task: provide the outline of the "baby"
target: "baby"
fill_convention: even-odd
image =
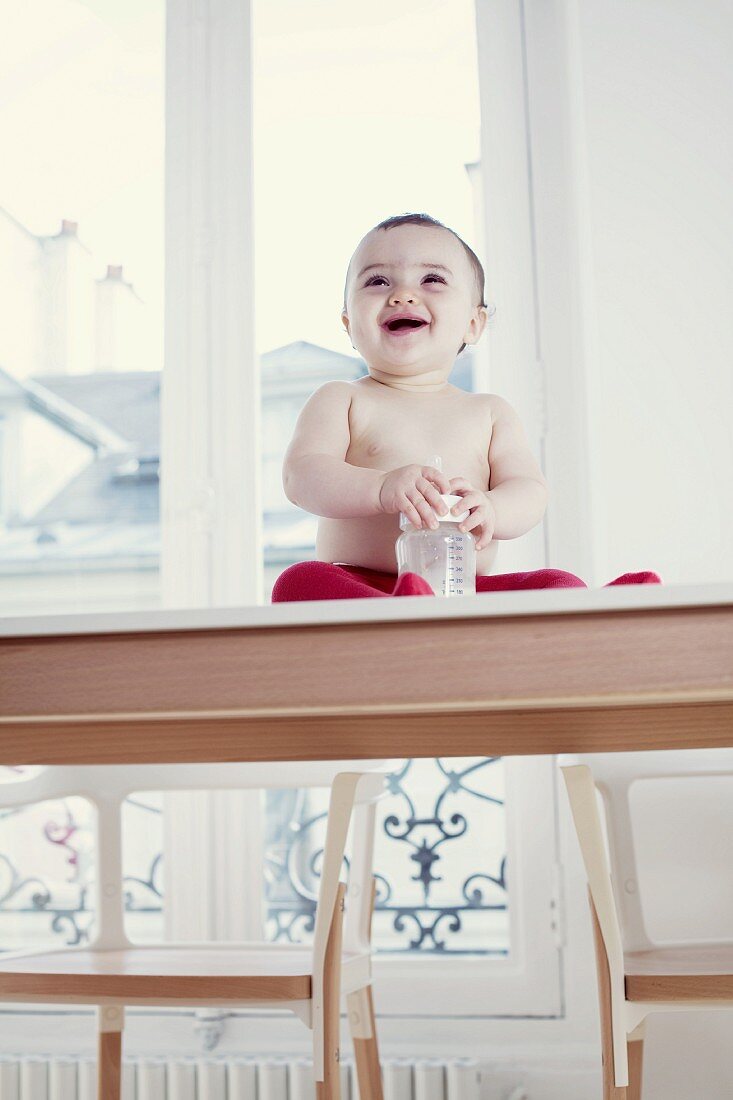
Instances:
[[[505,399],[495,394],[466,393],[448,381],[456,357],[467,344],[477,344],[487,321],[482,264],[466,243],[451,230],[426,214],[407,214],[385,220],[368,232],[359,244],[347,268],[342,321],[354,348],[361,353],[370,373],[354,382],[333,380],[316,389],[300,413],[283,465],[283,484],[288,500],[319,517],[315,561],[299,562],[281,572],[272,590],[272,602],[280,601],[434,594],[425,579],[411,572],[397,577],[396,545],[401,511],[418,527],[438,528],[436,515],[448,512],[439,495],[453,493],[463,498],[451,511],[471,514],[459,525],[475,537],[477,551],[476,592],[531,588],[586,587],[584,580],[561,569],[545,568],[527,572],[490,575],[500,541],[521,536],[542,520],[548,497],[547,483],[532,453],[518,415]],[[622,574],[607,585],[661,583],[657,573],[647,571]],[[441,455],[443,471],[429,465],[429,456]]]
[[[396,574],[397,564],[395,549],[401,511],[418,527],[439,527],[434,513],[447,514],[439,494],[454,493],[464,498],[452,511],[471,513],[460,526],[476,538],[478,577],[490,573],[499,541],[521,536],[541,521],[547,502],[547,483],[530,449],[520,419],[507,401],[496,394],[467,393],[448,382],[457,354],[480,339],[487,321],[483,267],[474,253],[457,234],[425,214],[409,214],[388,219],[369,231],[359,244],[347,268],[342,321],[354,347],[363,357],[370,373],[354,382],[333,380],[316,389],[301,411],[283,465],[283,484],[288,500],[319,517],[315,556],[319,562],[339,563]],[[442,456],[442,472],[429,464],[431,454]]]

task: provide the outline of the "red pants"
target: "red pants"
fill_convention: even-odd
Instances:
[[[272,602],[279,602],[412,595],[434,595],[433,590],[423,578],[414,573],[404,573],[398,578],[396,574],[348,565],[341,565],[309,560],[291,565],[279,575],[272,589]],[[542,569],[533,571],[476,577],[476,592],[550,588],[588,587],[584,581],[572,573],[555,569]],[[650,570],[636,573],[626,573],[605,585],[662,583],[660,577]]]

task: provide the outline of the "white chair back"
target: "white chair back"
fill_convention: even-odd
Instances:
[[[602,832],[600,818],[594,824],[591,817],[596,814],[595,789],[600,791],[605,812],[605,833],[608,861],[617,926],[616,930],[625,951],[645,950],[654,946],[647,933],[643,918],[637,859],[632,828],[629,791],[636,780],[733,775],[733,749],[695,749],[690,750],[591,754],[579,754],[560,758],[596,910],[605,903],[596,891],[604,892],[604,885],[598,871],[598,845]],[[606,928],[602,928],[607,949],[614,934],[612,916]],[[592,807],[589,792],[593,788]]]
[[[354,887],[344,930],[344,946],[356,950],[367,949],[370,906],[369,884],[371,875],[375,802],[384,793],[384,777],[399,767],[401,760],[368,760],[336,761],[260,762],[201,764],[168,764],[52,766],[29,770],[28,776],[7,777],[0,784],[0,806],[15,807],[52,799],[76,796],[87,798],[96,809],[95,835],[97,858],[96,891],[97,933],[92,946],[109,949],[130,944],[124,932],[122,873],[121,805],[131,793],[141,791],[266,789],[316,787],[331,787],[331,800],[314,934],[314,957],[323,959],[352,810],[355,818],[354,847],[350,880]]]
[[[388,773],[401,765],[401,760],[369,760],[199,763],[57,765],[31,768],[28,773],[0,775],[0,806],[16,806],[75,795],[88,798],[96,804],[106,801],[121,802],[133,791],[157,790],[262,789],[329,787],[337,774],[351,771]]]

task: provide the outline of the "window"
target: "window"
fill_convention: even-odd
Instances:
[[[282,458],[290,438],[284,419],[275,443],[266,426],[297,396],[295,416],[312,392],[327,379],[356,379],[368,371],[340,322],[345,275],[350,256],[365,233],[384,218],[407,211],[428,213],[457,231],[482,254],[477,225],[480,124],[473,1],[469,0],[411,0],[397,9],[383,0],[366,6],[329,0],[314,7],[289,0],[252,0],[256,336],[263,391],[263,447],[278,453],[264,456],[265,601],[281,569],[314,554],[315,522],[288,502],[281,489]],[[464,350],[453,369],[451,383],[470,391],[485,374],[486,343]],[[303,543],[303,522],[309,523],[312,541]]]
[[[500,758],[480,759],[405,760],[389,779],[388,795],[379,803],[376,831],[375,870],[378,888],[373,925],[373,943],[383,955],[458,956],[467,953],[505,957],[510,949],[507,897],[504,764]],[[319,875],[318,860],[325,834],[327,791],[278,792],[268,807],[268,835],[265,843],[268,862],[267,914],[269,938],[299,942],[305,939],[315,907]]]
[[[253,0],[254,164],[256,331],[262,372],[264,447],[274,451],[272,430],[281,427],[280,457],[284,454],[298,412],[312,391],[331,378],[350,380],[368,373],[340,322],[346,267],[359,240],[374,225],[394,213],[427,212],[457,231],[481,256],[480,121],[473,0],[412,0],[398,9],[384,2],[363,6],[330,0],[314,8],[281,1]],[[381,986],[391,1012],[424,1012],[439,987],[441,1012],[456,999],[456,974],[465,993],[462,1010],[480,1014],[559,1010],[558,960],[551,913],[553,828],[550,769],[546,761],[406,761],[383,808],[376,853],[380,887],[374,923]],[[270,799],[267,826],[269,880],[266,888],[270,935],[305,937],[316,884],[308,873],[325,807],[323,798],[308,792],[286,792]],[[274,454],[265,454],[265,537],[277,530],[277,556],[265,546],[265,590],[286,565],[314,556],[316,521],[283,498]],[[486,388],[486,341],[458,356],[450,382],[469,391]],[[529,874],[533,898],[543,898],[525,913],[521,882]],[[527,789],[535,796],[532,815],[520,816]],[[510,893],[505,878],[507,850],[515,875]],[[513,789],[515,804],[504,806],[504,777]],[[284,407],[289,392],[288,412],[279,423],[274,409]],[[279,361],[280,370],[271,374],[268,363]]]
[[[551,1015],[559,1013],[559,966],[554,898],[552,759],[447,759],[405,761],[390,779],[389,792],[379,805],[375,859],[378,890],[373,927],[380,1006],[395,1015]],[[136,793],[125,802],[123,821],[123,865],[127,935],[138,943],[164,939],[249,938],[311,942],[328,796],[327,790],[273,790],[262,796],[229,792]],[[86,942],[93,928],[94,847],[92,806],[79,797],[0,812],[0,941],[5,949]],[[217,897],[217,908],[230,910],[212,917],[210,899],[202,901],[202,890]],[[207,848],[207,838],[217,845],[213,855]],[[3,768],[6,783],[15,777]],[[164,850],[172,865],[164,868]]]
[[[366,371],[340,326],[343,280],[350,253],[369,227],[390,214],[422,209],[450,225],[482,252],[479,234],[479,120],[472,2],[412,0],[406,6],[319,4],[316,9],[288,0],[254,0],[251,40],[248,6],[221,1],[192,21],[172,4],[166,15],[165,368],[160,376],[163,320],[157,315],[140,370],[129,344],[114,339],[140,313],[143,283],[122,276],[120,249],[135,239],[130,219],[115,206],[110,221],[122,227],[114,239],[99,235],[100,248],[116,249],[71,329],[57,311],[64,279],[93,263],[83,236],[86,216],[63,208],[61,232],[26,226],[18,212],[5,219],[20,257],[44,252],[33,233],[62,255],[45,284],[19,291],[7,340],[26,355],[15,374],[0,375],[3,456],[28,432],[49,442],[24,446],[23,482],[6,480],[0,498],[0,576],[7,578],[5,613],[87,608],[266,603],[274,578],[288,563],[312,556],[316,521],[284,500],[277,472],[299,408],[326,378],[357,378]],[[406,761],[395,794],[397,825],[382,825],[382,890],[375,929],[380,948],[380,987],[389,1011],[408,1016],[423,1007],[427,987],[439,1011],[502,1015],[559,1012],[558,958],[552,924],[554,824],[550,762],[539,757],[528,761]],[[5,41],[9,50],[32,52],[36,27],[43,24],[42,49],[76,51],[86,60],[99,32],[106,50],[91,83],[111,96],[96,125],[112,147],[126,96],[136,115],[150,113],[158,137],[123,161],[156,166],[160,174],[131,194],[130,209],[153,211],[162,179],[163,7],[138,20],[119,9],[114,36],[100,17],[68,4],[55,7],[54,21],[19,21]],[[157,849],[139,849],[137,866],[128,865],[141,905],[130,915],[142,939],[161,918],[161,846],[169,869],[171,907],[184,889],[181,855],[188,841],[185,804]],[[246,822],[256,838],[260,807],[243,798],[227,824],[202,812],[197,847],[208,837],[223,879],[241,860],[241,836],[230,820]],[[493,838],[476,863],[460,851],[454,812],[474,831],[488,812]],[[469,391],[486,375],[480,345],[459,357],[451,381]],[[111,485],[118,509],[92,532],[94,489]],[[130,567],[124,576],[104,568],[102,550],[124,536]],[[8,123],[10,106],[3,118],[5,147],[18,148],[26,122]],[[289,803],[283,798],[263,821],[273,834],[285,826]],[[50,346],[57,371],[52,385],[33,365]],[[153,838],[156,804],[129,806]],[[159,295],[163,276],[162,250],[145,277]],[[35,93],[39,102],[64,104],[64,95],[51,83]],[[270,891],[272,935],[288,904]],[[421,825],[408,823],[405,799],[423,803]],[[162,238],[163,214],[140,231],[143,239]],[[72,487],[78,508],[73,524],[61,506]],[[99,176],[89,203],[108,204]],[[46,184],[55,177],[32,161],[30,172]],[[66,557],[66,537],[77,539],[79,561]],[[441,784],[448,785],[463,777],[436,810]],[[43,521],[31,539],[24,527],[39,515]],[[437,62],[430,48],[438,35],[444,47]],[[43,304],[46,328],[27,320],[40,311]],[[234,928],[253,916],[237,912]],[[397,112],[400,131],[385,125]],[[255,103],[250,120],[250,73]],[[496,776],[494,788],[476,783]]]
[[[96,860],[94,838],[94,807],[82,797],[72,797],[12,808],[0,808],[0,946],[3,951],[82,944],[88,941],[94,930]],[[128,798],[123,811],[125,903],[127,932],[131,939],[142,943],[162,939],[162,858],[161,797],[153,791]],[[0,769],[0,784],[11,782],[30,769]]]
[[[405,760],[391,778],[388,794],[379,805],[375,859],[378,888],[373,925],[378,1008],[392,1015],[550,1016],[560,1013],[558,913],[555,904],[553,758]],[[297,791],[271,794],[267,823],[265,900],[269,937],[309,942],[327,798],[325,792]]]
[[[158,485],[159,395],[163,348],[164,0],[137,7],[32,0],[16,9],[5,23],[0,49],[3,90],[0,106],[0,143],[5,151],[0,209],[0,287],[4,318],[0,329],[0,606],[5,615],[155,606],[159,601],[159,544]]]

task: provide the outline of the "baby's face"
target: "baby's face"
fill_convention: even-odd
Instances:
[[[462,343],[473,344],[479,339],[486,321],[486,309],[480,306],[472,265],[461,243],[447,229],[406,223],[387,230],[371,230],[360,243],[350,262],[347,283],[346,309],[342,314],[342,322],[373,375],[386,382],[421,377],[427,382],[446,380]],[[393,333],[386,325],[389,319],[408,312],[426,323],[413,328],[402,327]]]

